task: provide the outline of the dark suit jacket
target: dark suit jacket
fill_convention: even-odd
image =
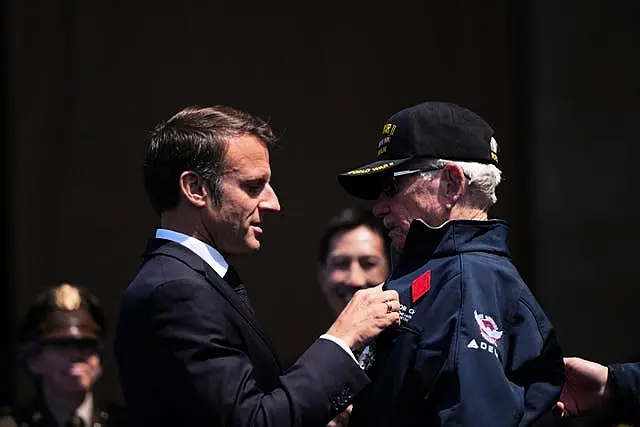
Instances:
[[[609,366],[609,383],[612,389],[612,411],[614,419],[618,422],[623,422],[634,423],[634,425],[640,425],[640,363],[623,363],[621,364],[614,364]]]
[[[115,344],[115,352],[129,417],[135,425],[170,426],[322,426],[348,405],[352,397],[369,382],[367,376],[347,353],[331,340],[319,339],[303,354],[297,362],[284,372],[272,343],[258,325],[251,310],[226,282],[200,257],[180,244],[160,239],[152,239],[146,251],[143,265],[123,296],[118,316]]]

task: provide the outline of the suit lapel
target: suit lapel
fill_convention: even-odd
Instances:
[[[203,276],[211,286],[215,288],[242,317],[249,323],[256,333],[270,350],[274,360],[281,370],[280,362],[275,347],[267,335],[257,323],[254,315],[246,304],[240,298],[227,282],[222,278],[201,258],[189,249],[177,243],[163,239],[154,238],[150,240],[145,254],[144,261],[156,255],[163,255],[172,257],[182,262]]]
[[[254,314],[249,307],[245,304],[231,287],[210,268],[206,268],[204,272],[205,277],[211,285],[217,288],[228,299],[230,303],[245,319],[254,329],[264,342],[270,349],[274,355],[279,367],[280,365],[275,347],[269,338],[263,330],[257,323]]]

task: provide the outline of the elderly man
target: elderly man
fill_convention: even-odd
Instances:
[[[324,425],[347,407],[352,399],[369,381],[352,354],[388,326],[398,322],[398,292],[378,287],[357,292],[330,328],[288,370],[284,371],[272,343],[256,319],[244,285],[229,262],[230,257],[258,251],[265,228],[265,217],[281,209],[272,185],[268,146],[274,138],[270,127],[262,120],[230,107],[218,106],[206,108],[186,108],[158,126],[152,133],[144,166],[145,185],[152,205],[160,216],[160,227],[150,241],[140,270],[124,294],[119,312],[115,346],[122,386],[132,424],[160,426],[276,426],[280,427]]]
[[[372,212],[383,220],[395,248],[401,252],[400,258],[384,288],[398,290],[401,304],[401,326],[384,332],[366,352],[368,371],[373,383],[355,401],[350,426],[527,426],[552,408],[561,390],[563,375],[562,355],[551,324],[511,262],[507,244],[507,225],[502,221],[488,219],[488,210],[496,201],[495,190],[501,179],[497,144],[492,128],[475,113],[452,103],[426,102],[393,114],[383,127],[375,162],[342,174],[338,178],[343,188],[356,197],[375,200]]]

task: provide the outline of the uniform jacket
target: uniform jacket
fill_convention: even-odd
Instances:
[[[368,383],[368,377],[349,355],[331,340],[319,339],[287,370],[283,371],[274,346],[257,322],[250,307],[229,284],[196,254],[179,244],[161,239],[151,239],[142,267],[124,294],[118,314],[115,351],[128,413],[135,425],[166,426],[302,426],[322,426],[347,406],[352,397]]]
[[[512,264],[506,244],[507,226],[503,221],[449,221],[436,230],[419,221],[414,221],[409,231],[404,250],[385,288],[399,291],[401,306],[401,326],[384,332],[375,343],[368,369],[372,382],[355,401],[350,426],[363,427],[388,426],[476,426],[508,427],[528,425],[553,407],[560,393],[564,374],[561,351],[551,324]]]
[[[38,399],[28,405],[11,408],[6,408],[0,409],[0,427],[59,427],[54,417],[42,399]],[[124,408],[116,405],[109,405],[105,406],[96,406],[93,411],[92,424],[87,426],[84,422],[79,419],[71,420],[67,423],[70,427],[126,427],[126,421]]]

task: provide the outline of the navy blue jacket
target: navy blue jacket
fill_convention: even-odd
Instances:
[[[401,326],[383,333],[375,343],[374,360],[368,370],[372,382],[356,399],[350,425],[358,427],[393,426],[475,426],[510,427],[527,425],[552,409],[559,396],[564,376],[562,354],[552,326],[511,262],[506,243],[507,227],[503,221],[459,221],[448,221],[438,229],[430,228],[420,221],[412,222],[401,258],[385,287],[399,291],[401,306]]]
[[[619,422],[625,422],[640,423],[640,363],[624,363],[622,364],[614,364],[609,366],[609,384],[612,389],[612,412],[615,418]]]
[[[348,405],[353,395],[362,389],[369,381],[365,373],[345,351],[331,341],[319,338],[285,373],[269,339],[257,323],[252,310],[237,292],[196,254],[179,244],[161,239],[152,239],[146,253],[144,264],[122,298],[118,316],[115,344],[115,352],[129,418],[135,426],[279,426],[323,426]]]

